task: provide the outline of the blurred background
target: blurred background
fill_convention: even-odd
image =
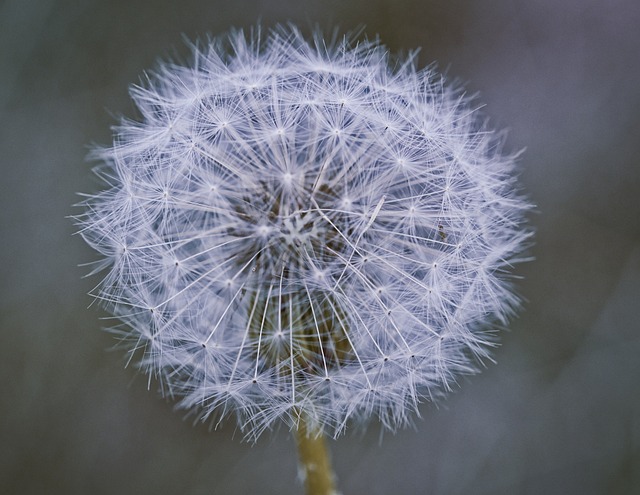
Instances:
[[[132,368],[125,369],[123,352],[109,352],[114,339],[100,330],[102,313],[86,294],[99,279],[81,279],[87,270],[77,265],[95,259],[65,216],[72,214],[77,192],[95,191],[98,186],[84,158],[91,143],[109,144],[117,114],[135,115],[127,87],[159,59],[186,52],[183,37],[222,33],[230,27],[250,27],[260,20],[265,27],[291,19],[308,32],[315,26],[346,30],[362,27],[369,36],[379,35],[393,53],[421,47],[420,65],[436,60],[440,68],[478,94],[494,126],[509,129],[508,147],[514,151],[523,148],[522,181],[539,211],[531,217],[537,231],[534,262],[518,267],[519,291],[528,302],[495,354],[497,363],[478,376],[462,379],[461,389],[436,406],[425,403],[415,429],[384,435],[375,425],[364,434],[350,434],[330,444],[343,495],[374,494],[640,494],[640,28],[640,6],[636,0],[325,0],[171,1],[97,0],[0,0],[0,336],[0,494],[299,494],[294,443],[286,428],[264,437],[255,445],[246,444],[231,423],[214,432],[183,418]]]

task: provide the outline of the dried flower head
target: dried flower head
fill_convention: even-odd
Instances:
[[[502,136],[489,130],[463,94],[430,69],[417,70],[411,58],[392,67],[385,48],[376,42],[350,43],[347,39],[325,44],[319,35],[310,44],[294,27],[280,28],[261,39],[259,30],[247,37],[238,31],[193,48],[193,61],[187,66],[163,64],[144,86],[130,90],[142,116],[139,122],[123,121],[115,131],[114,146],[96,152],[101,163],[95,170],[108,189],[89,197],[78,220],[84,239],[104,257],[96,269],[108,272],[94,294],[123,322],[115,331],[124,336],[145,371],[159,379],[165,392],[180,398],[179,407],[197,410],[203,418],[235,413],[244,432],[254,438],[280,418],[294,425],[301,413],[315,430],[338,434],[350,419],[378,418],[391,429],[407,422],[421,400],[442,395],[461,373],[473,373],[494,342],[494,331],[518,305],[504,272],[520,253],[530,233],[521,225],[529,204],[520,197],[514,179],[514,157],[501,153]]]

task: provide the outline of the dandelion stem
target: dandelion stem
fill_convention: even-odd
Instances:
[[[303,479],[307,495],[337,495],[335,487],[335,476],[331,465],[329,453],[325,437],[317,432],[309,431],[305,418],[301,416],[296,433],[296,441],[298,450],[300,474]]]

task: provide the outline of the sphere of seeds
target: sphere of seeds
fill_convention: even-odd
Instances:
[[[235,414],[246,435],[255,437],[281,419],[293,426],[301,414],[313,429],[336,435],[352,420],[378,418],[391,430],[407,422],[421,400],[435,398],[450,388],[458,374],[474,372],[494,342],[495,328],[503,324],[519,302],[502,272],[517,259],[530,233],[522,224],[528,204],[519,194],[514,179],[514,157],[501,153],[502,136],[489,130],[459,89],[449,86],[431,68],[417,70],[411,58],[391,63],[385,48],[376,42],[323,41],[319,34],[309,43],[294,27],[279,28],[266,34],[235,32],[193,47],[193,60],[186,65],[164,64],[141,86],[132,87],[132,96],[141,114],[139,121],[124,121],[116,128],[113,147],[96,151],[97,172],[108,188],[86,200],[84,213],[77,218],[84,237],[103,257],[96,267],[107,274],[94,293],[123,324],[113,330],[123,337],[134,360],[160,381],[163,391],[179,398],[179,405],[209,419]]]

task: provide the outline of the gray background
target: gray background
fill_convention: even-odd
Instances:
[[[87,292],[98,279],[80,279],[86,270],[76,264],[95,259],[67,219],[77,191],[95,191],[97,186],[84,159],[90,142],[109,143],[114,114],[134,115],[126,88],[160,57],[185,52],[181,36],[224,33],[230,26],[250,27],[259,17],[265,26],[292,19],[304,28],[341,26],[345,30],[364,25],[366,34],[379,34],[393,52],[422,47],[420,63],[437,60],[441,68],[467,82],[468,92],[479,92],[494,125],[509,128],[509,148],[528,148],[522,159],[523,181],[539,211],[531,219],[537,230],[536,261],[518,268],[520,293],[529,301],[495,355],[498,365],[462,382],[462,388],[436,407],[426,404],[415,429],[382,435],[375,425],[364,435],[348,435],[330,444],[343,494],[640,494],[640,160],[640,8],[636,0],[574,0],[414,1],[410,0],[274,1],[84,1],[6,0],[0,3],[0,251],[0,380],[0,494],[300,494],[293,441],[286,429],[262,438],[255,446],[244,443],[231,424],[211,433],[204,426],[185,421],[132,369],[125,369],[122,352],[108,352],[113,338],[100,331],[102,311],[90,305]]]

